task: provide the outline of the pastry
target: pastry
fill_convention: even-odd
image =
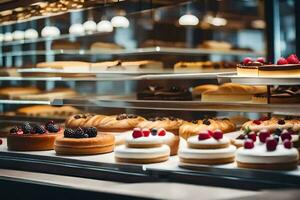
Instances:
[[[200,72],[203,70],[208,70],[219,69],[222,67],[222,63],[220,62],[202,61],[190,62],[186,62],[180,61],[174,65],[174,71],[177,72]]]
[[[45,62],[39,63],[35,66],[38,68],[46,68],[62,70],[67,71],[74,72],[72,71],[81,72],[89,72],[90,70],[90,63],[86,62],[76,61],[56,61],[52,62]]]
[[[247,57],[245,57],[242,63],[237,65],[237,75],[239,76],[254,77],[258,76],[258,68],[262,66],[266,63],[264,58],[257,58],[254,62],[251,58]]]
[[[101,62],[91,63],[91,71],[105,71],[111,68],[117,68],[117,66],[121,66],[121,62],[120,60],[117,60],[113,61],[107,61]]]
[[[148,88],[142,91],[137,93],[137,99],[140,100],[161,100],[180,101],[188,101],[192,100],[192,96],[190,91],[187,89],[182,88],[175,86],[173,86],[169,88],[163,88],[159,86],[153,86],[149,85]]]
[[[126,137],[126,144],[116,147],[115,152],[115,158],[117,162],[121,162],[132,163],[142,164],[162,162],[168,160],[170,153],[170,147],[163,142],[165,142],[163,138],[168,138],[165,131],[159,132],[155,135],[152,135],[149,130],[145,131],[141,131],[141,129],[134,129],[132,133]]]
[[[67,97],[71,97],[77,95],[76,91],[73,90],[68,88],[55,88],[54,90],[48,91],[44,93],[34,94],[24,94],[16,96],[15,99],[30,100],[50,100],[50,101],[54,99],[62,99]]]
[[[97,42],[95,43],[93,43],[90,48],[92,52],[93,51],[101,50],[105,49],[108,50],[106,49],[111,50],[118,50],[123,49],[125,48],[117,44],[113,43]]]
[[[80,112],[79,110],[71,106],[64,106],[58,107],[47,105],[39,105],[35,106],[30,106],[17,109],[16,113],[22,115],[37,117],[67,117],[69,116]]]
[[[226,83],[222,85],[216,90],[208,90],[202,93],[201,100],[201,101],[206,102],[227,102],[246,101],[251,101],[254,94],[258,94],[267,92],[267,88],[264,86],[252,86],[242,85],[234,83]]]
[[[204,41],[202,44],[198,45],[198,48],[205,48],[209,49],[222,50],[228,50],[232,48],[232,45],[230,43],[223,41],[217,41],[211,40],[207,40],[208,41]]]
[[[298,58],[294,53],[287,58],[280,58],[277,62],[277,64],[270,64],[259,67],[259,73],[258,75],[262,77],[299,77],[300,75],[300,62]]]
[[[17,70],[17,68],[13,67],[9,68],[4,68],[0,69],[0,77],[9,77],[7,76],[15,77],[19,77],[20,75]]]
[[[92,127],[84,128],[79,127],[75,129],[66,128],[63,135],[59,136],[55,141],[54,149],[56,152],[56,154],[63,155],[89,155],[109,153],[113,151],[115,142],[114,136],[101,133],[98,133],[96,128]]]
[[[270,97],[270,101],[269,103],[279,103],[277,104],[284,103],[288,103],[286,104],[293,103],[299,103],[300,101],[300,91],[298,87],[288,87],[278,86],[280,87],[276,87],[273,91],[272,89]],[[266,104],[268,103],[268,95],[267,93],[262,93],[264,94],[257,94],[252,96],[252,101],[253,103]]]
[[[226,119],[212,119],[196,120],[192,122],[184,122],[183,125],[180,126],[179,131],[179,136],[185,139],[187,139],[192,136],[197,135],[199,132],[207,130],[212,131],[219,129],[223,132],[226,133],[230,132],[235,131],[236,127],[234,123],[232,123],[229,119],[225,118]]]
[[[36,94],[40,92],[40,90],[38,88],[34,87],[3,87],[5,88],[0,88],[0,94],[1,98],[5,98],[12,99],[17,97],[21,95],[28,94]]]
[[[174,42],[158,40],[154,40],[150,39],[151,40],[147,40],[143,42],[141,46],[142,48],[149,47],[153,47],[157,46],[164,47],[170,47],[183,48],[185,47],[185,43],[183,42]]]
[[[272,170],[290,170],[297,169],[298,166],[299,154],[297,149],[292,147],[292,143],[289,139],[285,139],[280,145],[275,138],[271,136],[265,139],[265,143],[260,144],[256,144],[250,139],[244,141],[244,147],[239,148],[236,153],[236,159],[238,167],[243,168],[259,169]]]
[[[54,142],[57,136],[61,135],[63,133],[63,129],[62,129],[52,121],[49,122],[45,124],[45,126],[38,125],[34,125],[27,122],[26,122],[19,127],[15,127],[11,129],[9,134],[7,138],[7,142],[8,150],[19,151],[35,151],[52,150],[54,147]]]
[[[77,115],[70,116],[70,117],[66,119],[65,126],[68,128],[74,128],[83,127],[85,128],[90,127],[94,127],[98,128],[98,126],[100,123],[102,119],[106,117],[105,115],[101,115],[85,114],[75,114]]]
[[[179,127],[183,124],[183,120],[179,119],[180,118],[168,117],[157,117],[153,118],[150,118],[147,120],[141,122],[136,126],[143,129],[144,128],[150,129],[155,128],[157,129],[162,128],[166,130],[167,131],[171,132],[176,135],[179,135]]]
[[[220,87],[218,85],[210,84],[203,84],[205,85],[200,85],[193,88],[192,90],[192,94],[194,98],[198,98],[201,99],[202,92],[203,94],[206,91],[212,90],[216,90]]]
[[[224,134],[219,130],[213,131],[215,132],[202,131],[197,135],[191,137],[187,139],[187,147],[183,148],[180,148],[179,153],[178,152],[181,165],[188,164],[210,164],[208,165],[223,164],[230,163],[234,161],[234,155],[236,150],[236,146],[230,145],[230,140],[222,135]]]
[[[51,49],[54,50],[79,50],[80,48],[80,43],[78,42],[73,42],[66,40],[54,40],[51,45]]]
[[[102,132],[104,132],[108,134],[114,135],[116,139],[116,145],[123,144],[124,144],[126,136],[131,133],[132,129],[134,129],[140,122],[145,120],[145,119],[139,116],[132,114],[119,114],[121,115],[108,116],[103,118],[97,126],[97,129]]]
[[[154,70],[159,70],[163,69],[163,63],[159,61],[150,60],[132,61],[122,62],[124,61],[120,61],[116,60],[118,61],[109,61],[96,63],[92,63],[91,66],[91,70],[94,71],[107,71],[113,70],[120,71],[140,71],[151,70],[156,71]]]
[[[282,119],[274,117],[270,119],[263,117],[264,118],[249,121],[243,124],[241,130],[249,130],[257,132],[261,130],[266,129],[271,131],[275,131],[277,129],[293,129],[294,123],[293,121],[289,120]]]

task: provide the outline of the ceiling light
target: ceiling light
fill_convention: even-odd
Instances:
[[[225,26],[227,24],[227,20],[224,18],[216,16],[214,18],[212,15],[208,15],[204,17],[204,20],[205,22],[215,26]]]
[[[264,29],[266,26],[266,24],[264,20],[260,20],[258,19],[259,20],[254,20],[251,22],[251,26],[254,28],[260,29]]]
[[[128,19],[124,16],[116,16],[111,19],[111,23],[113,27],[118,27],[125,28],[129,27],[129,23],[130,24]]]
[[[198,24],[199,23],[199,19],[194,15],[190,14],[186,14],[182,16],[179,19],[179,24],[185,26],[194,26]]]

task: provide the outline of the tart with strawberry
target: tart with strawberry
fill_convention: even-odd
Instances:
[[[286,58],[280,57],[282,58],[279,58],[276,64],[270,64],[259,67],[259,70],[258,75],[262,77],[299,77],[300,75],[300,62],[298,58],[294,53]]]
[[[298,166],[299,154],[297,149],[293,147],[293,144],[290,138],[279,138],[274,136],[270,136],[266,138],[264,137],[263,144],[256,144],[250,139],[245,140],[244,147],[238,149],[236,153],[236,159],[238,167],[243,168],[259,169],[272,170],[290,170],[297,169]],[[283,141],[279,141],[283,139]]]
[[[54,148],[57,154],[62,155],[89,155],[109,153],[113,151],[115,143],[115,139],[113,135],[99,133],[95,127],[79,127],[75,129],[67,128],[65,129],[64,134],[56,138]]]
[[[214,132],[208,131],[202,131],[197,135],[191,137],[187,139],[187,147],[179,149],[179,155],[181,166],[192,164],[206,164],[210,165],[223,164],[230,163],[234,161],[234,156],[236,149],[236,147],[230,144],[230,139],[224,137],[222,131],[218,130],[212,131]]]
[[[61,135],[63,133],[63,129],[61,128],[56,124],[52,121],[51,121],[43,125],[32,124],[28,122],[24,123],[20,126],[15,127],[11,129],[9,135],[8,133],[7,142],[8,150],[21,151],[37,151],[52,150],[54,147],[54,142],[57,136]]]
[[[117,162],[134,163],[140,164],[155,163],[162,162],[168,160],[171,152],[170,147],[170,142],[173,140],[174,136],[172,133],[168,133],[163,129],[158,130],[154,129],[149,130],[148,128],[143,130],[139,128],[135,128],[132,132],[132,134],[126,138],[125,145],[118,146],[115,150],[115,158]]]

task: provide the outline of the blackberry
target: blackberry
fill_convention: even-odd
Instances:
[[[151,128],[151,135],[156,136],[157,134],[157,129],[153,128],[152,130]]]
[[[91,127],[87,128],[84,130],[85,134],[88,134],[89,137],[96,137],[97,135],[97,129],[94,127]]]
[[[10,133],[12,134],[16,134],[17,133],[19,128],[17,127],[12,127],[14,128],[10,129]]]
[[[57,125],[50,123],[49,123],[45,126],[46,130],[48,130],[49,132],[56,133],[59,131],[59,127]]]
[[[279,119],[277,123],[280,125],[284,125],[285,124],[285,120],[281,119],[280,120]]]
[[[83,129],[79,127],[79,129],[78,127],[75,131],[75,138],[83,138],[84,136],[83,135],[85,134]]]
[[[42,134],[46,133],[46,129],[42,126],[36,125],[36,127],[35,125],[33,129],[34,133],[40,134]]]
[[[203,121],[203,125],[204,124],[209,126],[211,123],[209,120],[210,119],[206,119]]]
[[[64,137],[69,138],[74,138],[75,134],[75,133],[72,129],[68,128],[66,129],[65,129],[64,133]]]
[[[29,134],[33,132],[33,130],[29,122],[26,122],[22,124],[21,127],[22,130],[24,134]]]

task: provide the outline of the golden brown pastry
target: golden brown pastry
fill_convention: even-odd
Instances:
[[[65,126],[68,128],[88,127],[95,127],[97,128],[100,123],[102,119],[106,117],[105,115],[101,115],[85,114],[79,114],[71,116],[67,120],[66,118]]]
[[[57,69],[69,71],[81,71],[79,72],[85,71],[89,72],[90,70],[90,63],[86,62],[76,61],[56,61],[52,62],[42,62],[37,64],[36,67],[39,68],[46,68]]]
[[[68,88],[56,88],[56,89],[49,91],[43,92],[45,93],[31,94],[25,94],[19,95],[16,97],[15,97],[16,99],[29,100],[50,100],[57,99],[61,98],[70,97],[77,95],[76,91],[73,90]]]
[[[21,108],[17,110],[17,114],[29,116],[40,117],[64,117],[72,115],[80,112],[79,110],[71,106],[66,106],[58,107],[47,105],[37,105],[35,106],[30,106]]]
[[[205,85],[200,85],[193,88],[192,93],[195,98],[201,98],[202,93],[206,92],[204,91],[209,91],[209,90],[211,91],[216,90],[220,87],[218,85],[210,84],[203,84]]]
[[[5,98],[12,99],[17,97],[21,95],[28,94],[36,94],[40,92],[40,90],[38,88],[34,87],[3,87],[5,88],[0,88],[0,94],[1,98]]]

